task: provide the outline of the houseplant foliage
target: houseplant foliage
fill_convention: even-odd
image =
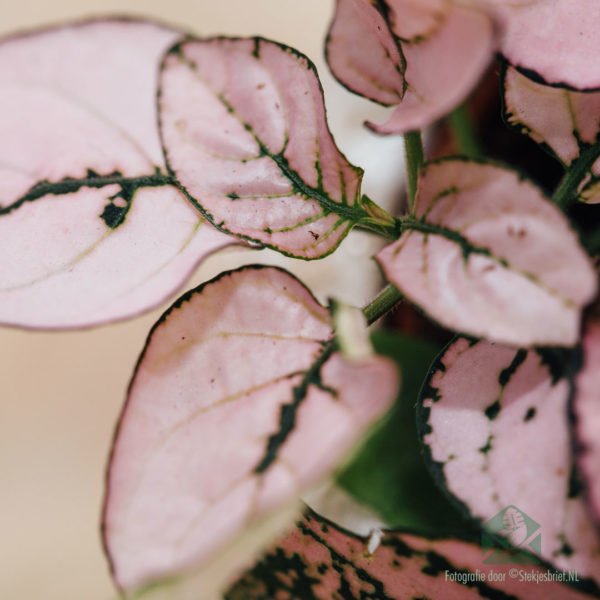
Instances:
[[[597,253],[599,249],[599,224],[581,228],[572,207],[597,202],[600,107],[598,62],[589,58],[600,11],[593,2],[518,2],[431,0],[338,0],[325,49],[332,72],[348,89],[396,109],[384,125],[368,125],[378,133],[405,134],[408,198],[405,214],[391,216],[361,192],[362,170],[345,159],[328,129],[322,91],[313,62],[289,46],[260,38],[196,38],[169,27],[139,20],[99,19],[6,38],[0,44],[2,160],[0,318],[4,324],[37,329],[82,328],[131,317],[171,297],[201,259],[230,244],[269,248],[308,261],[333,253],[353,227],[369,230],[389,243],[375,256],[389,285],[362,310],[334,301],[323,307],[300,280],[280,269],[254,266],[226,272],[181,296],[153,326],[134,372],[110,456],[102,524],[104,544],[116,585],[125,596],[152,598],[314,598],[405,597],[408,591],[427,597],[587,597],[599,594],[599,510]],[[575,568],[583,580],[580,591],[555,581],[537,585],[500,581],[491,586],[444,580],[444,571],[476,572],[482,560],[478,544],[451,534],[441,537],[407,508],[400,529],[362,539],[310,512],[244,575],[242,570],[300,514],[300,495],[333,474],[357,450],[361,436],[394,404],[401,380],[392,360],[374,352],[367,329],[404,298],[437,323],[459,335],[436,359],[420,390],[400,393],[399,402],[417,404],[417,425],[402,423],[421,438],[428,467],[398,472],[404,490],[426,469],[465,517],[469,533],[507,506],[515,505],[542,523],[544,542],[528,572]],[[554,155],[566,173],[551,199],[522,172],[474,154],[474,145],[465,146],[465,154],[425,162],[419,131],[455,109],[471,92],[496,51],[501,54],[504,120]],[[339,479],[355,492],[362,468],[377,470],[368,448],[388,446],[392,416]],[[391,352],[408,382],[408,341],[393,336]],[[463,140],[473,135],[460,108],[450,119]],[[385,512],[371,493],[372,508]]]

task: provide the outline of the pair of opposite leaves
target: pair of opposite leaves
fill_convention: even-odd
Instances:
[[[349,164],[335,145],[327,128],[320,85],[311,62],[291,49],[259,39],[184,41],[169,49],[181,33],[149,23],[101,20],[7,39],[0,44],[0,75],[2,79],[2,192],[0,202],[0,237],[2,244],[0,323],[46,329],[84,327],[132,316],[157,304],[178,287],[203,257],[233,241],[207,224],[202,215],[222,230],[301,258],[318,258],[333,251],[352,227],[370,216],[360,194],[361,170]],[[493,165],[451,161],[429,165],[422,173],[416,209],[401,238],[378,255],[388,280],[446,327],[514,344],[572,344],[577,340],[579,312],[595,293],[595,276],[568,223],[546,200],[538,189],[510,171]],[[508,295],[513,289],[523,299],[517,303]],[[157,123],[156,87],[160,128]]]
[[[80,326],[122,317],[147,307],[188,272],[205,250],[226,244],[216,231],[200,237],[198,231],[207,229],[168,177],[154,125],[153,93],[157,60],[177,35],[153,24],[112,21],[89,23],[6,40],[1,48],[2,74],[7,83],[3,98],[5,110],[23,117],[5,125],[5,189],[2,207],[7,266],[4,305],[18,315],[13,322],[37,327]],[[178,44],[167,55],[162,68],[162,134],[167,160],[188,194],[201,201],[205,214],[226,230],[309,257],[332,251],[347,231],[365,213],[359,199],[360,173],[337,151],[325,124],[320,87],[309,62],[289,49],[261,40],[213,40]],[[282,384],[295,401],[271,409],[269,426],[257,433],[263,454],[257,464],[240,466],[244,485],[257,490],[249,495],[257,502],[255,513],[243,493],[239,518],[246,523],[276,500],[261,496],[267,473],[280,499],[307,482],[292,484],[273,469],[286,470],[279,450],[292,443],[295,414],[311,405],[311,395],[345,398],[348,391],[334,373],[345,368],[343,358],[323,349],[332,330],[298,340],[299,322],[291,334],[231,329],[226,318],[213,339],[256,338],[262,351],[265,341],[308,344],[310,360],[300,360],[298,367],[257,383],[259,388]],[[141,461],[171,469],[169,448],[173,431],[189,437],[188,426],[205,411],[182,391],[171,416],[162,414],[156,424],[151,407],[142,408],[134,419],[141,437],[120,436],[115,452],[111,475],[112,490],[119,490],[123,511],[116,510],[118,524],[134,503],[141,502],[140,523],[152,528],[154,514],[166,508],[141,491],[145,482],[156,492],[158,483],[146,472],[131,480]],[[575,297],[564,289],[565,273],[545,282],[546,273],[524,274],[570,315],[557,343],[574,341],[578,309],[591,296],[590,269],[569,228],[531,185],[519,183],[511,173],[493,166],[468,164],[472,177],[497,184],[518,183],[536,197],[532,211],[565,242],[568,267],[579,275]],[[135,585],[155,571],[155,565],[180,567],[219,543],[211,537],[206,546],[184,534],[192,525],[174,519],[172,530],[159,518],[168,546],[149,549],[137,559],[135,549],[145,548],[155,530],[130,531],[131,539],[106,522],[107,543],[125,551],[123,584]],[[419,228],[400,239],[392,252],[392,261],[416,243],[428,251],[431,237],[450,241],[460,249],[459,265],[480,256],[510,271],[519,272],[506,258],[471,242],[468,226],[449,232],[444,217],[426,218],[440,199],[450,197],[457,203],[462,191],[455,179],[454,162],[429,166],[444,189],[417,205]],[[156,368],[165,384],[197,350],[179,344],[191,328],[187,314],[160,345],[158,367],[150,360],[153,335],[135,379]],[[362,367],[382,371],[373,379],[386,382],[361,416],[350,424],[330,462],[332,466],[363,424],[381,413],[393,398],[394,375],[379,359]],[[288,278],[276,270],[261,277],[244,271],[235,287],[247,299],[246,285],[275,290],[278,298],[297,281],[264,286],[263,278]],[[228,404],[253,392],[254,384],[231,391],[227,375],[204,408]],[[129,77],[130,64],[118,71],[105,54],[109,46],[117,57],[125,47],[148,68],[136,68],[138,86]],[[120,97],[95,71],[92,76],[86,66],[91,61],[103,65],[113,81],[122,81],[128,98]],[[212,523],[219,538],[228,536],[202,509],[193,523]],[[198,498],[190,497],[184,472],[182,498],[198,509]],[[227,509],[212,497],[203,504],[229,517]],[[121,432],[136,404],[134,384]],[[286,314],[298,307],[296,297],[282,306]],[[268,220],[256,207],[260,202],[270,207]],[[199,164],[207,181],[192,178]],[[131,97],[130,89],[148,91],[147,96]],[[233,294],[216,293],[216,306]],[[106,515],[119,501],[109,495]],[[427,273],[422,258],[412,271]],[[244,72],[247,86],[230,74]],[[219,119],[207,115],[198,105],[210,108]],[[369,375],[361,374],[361,382],[370,383]],[[82,50],[72,55],[73,42]],[[156,407],[166,400],[155,396]],[[54,241],[57,252],[47,249]]]

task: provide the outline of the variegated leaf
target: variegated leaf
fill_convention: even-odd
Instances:
[[[401,600],[423,598],[451,600],[510,599],[545,600],[549,599],[580,600],[593,597],[556,581],[550,580],[546,569],[536,565],[490,565],[483,563],[482,548],[476,544],[456,539],[431,539],[410,533],[387,531],[376,534],[371,538],[362,538],[342,529],[309,511],[298,525],[269,550],[255,566],[236,582],[225,596],[225,600],[262,600],[280,598],[295,600],[357,600],[362,599]],[[505,554],[507,562],[512,558]]]
[[[131,316],[159,304],[179,287],[202,258],[232,241],[205,223],[166,174],[159,144],[154,101],[158,65],[162,53],[180,36],[180,32],[150,22],[107,19],[87,21],[7,38],[0,41],[0,257],[0,323],[35,328],[62,328],[85,327]]]
[[[600,323],[597,318],[587,323],[583,339],[583,365],[576,379],[576,393],[574,401],[574,411],[576,419],[575,432],[578,454],[578,465],[583,477],[592,512],[596,521],[600,526]]]
[[[595,0],[518,0],[508,2],[504,0],[478,0],[488,8],[495,19],[500,31],[500,51],[510,63],[532,77],[553,85],[562,85],[581,90],[600,88],[600,65],[596,59],[600,52],[600,38],[597,33],[600,22],[600,4]]]
[[[347,359],[334,350],[329,314],[297,279],[276,268],[249,267],[225,274],[182,297],[154,326],[134,376],[111,457],[104,517],[104,537],[116,581],[125,590],[180,572],[194,572],[168,598],[187,598],[190,585],[196,594],[218,589],[224,577],[239,567],[240,557],[230,552],[238,537],[255,528],[273,512],[290,502],[334,468],[356,441],[361,431],[391,405],[396,394],[397,378],[394,366],[384,358]],[[241,560],[246,560],[253,544],[245,540]]]
[[[600,145],[598,141],[600,134],[600,93],[588,93],[572,91],[562,88],[540,84],[522,75],[514,67],[508,67],[503,75],[504,116],[505,121],[547,149],[562,162],[565,167],[582,158],[589,167],[589,173],[580,192],[580,200],[591,203],[600,203],[598,188],[600,173]]]
[[[443,0],[391,0],[375,3],[365,0],[337,0],[335,14],[328,36],[326,50],[329,65],[335,77],[352,91],[385,105],[398,105],[388,121],[380,125],[368,123],[377,133],[400,133],[422,128],[448,113],[467,96],[490,61],[493,49],[493,34],[491,19],[476,5]]]
[[[414,215],[404,222],[405,231],[399,239],[379,252],[377,258],[388,280],[441,324],[455,330],[497,341],[523,346],[535,344],[573,345],[578,339],[581,308],[593,298],[597,284],[594,269],[565,217],[535,186],[512,171],[495,165],[458,159],[448,159],[426,165],[420,175]]]
[[[514,526],[503,531],[491,530],[496,535],[505,534],[514,546],[534,552],[559,569],[576,570],[581,578],[591,578],[600,583],[600,541],[592,525],[572,461],[568,402],[571,391],[569,377],[569,360],[564,351],[550,349],[526,351],[460,338],[448,347],[432,370],[422,390],[420,414],[421,430],[432,470],[441,485],[474,517],[486,524],[495,517],[504,523],[503,511],[509,508],[515,513]],[[525,515],[539,525],[539,530],[528,528]]]
[[[327,127],[321,87],[313,64],[304,56],[292,49],[260,38],[246,39],[215,38],[207,40],[188,40],[172,48],[165,58],[161,72],[159,105],[162,139],[168,166],[191,199],[216,226],[223,230],[297,257],[318,258],[332,252],[356,222],[367,215],[361,204],[360,185],[363,170],[351,165],[338,150]]]

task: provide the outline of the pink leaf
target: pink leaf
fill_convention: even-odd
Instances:
[[[287,47],[262,39],[216,39],[201,41],[186,41],[172,48],[164,61],[161,75],[159,104],[162,138],[169,167],[191,198],[214,224],[221,229],[298,257],[319,258],[333,251],[356,221],[366,214],[360,205],[360,185],[362,170],[352,166],[338,150],[327,127],[321,87],[314,66],[306,57]]]
[[[377,258],[390,282],[444,326],[480,337],[522,346],[535,344],[573,345],[578,339],[581,308],[592,299],[596,290],[596,275],[588,257],[580,246],[576,235],[561,212],[547,200],[539,189],[510,170],[495,165],[456,159],[433,162],[423,168],[420,176],[414,216],[405,222],[406,230],[399,239],[379,252]]]
[[[446,350],[423,388],[420,415],[423,438],[435,472],[450,493],[476,518],[485,523],[509,508],[521,515],[520,526],[511,533],[509,539],[515,546],[534,552],[560,569],[578,571],[580,577],[589,577],[600,583],[600,543],[592,524],[573,469],[568,414],[570,383],[566,377],[567,361],[555,350],[524,351],[460,338]],[[536,529],[526,526],[525,515],[540,526],[541,538],[536,542]]]
[[[235,543],[236,537],[329,473],[351,448],[364,428],[389,407],[397,391],[395,368],[384,358],[348,360],[332,349],[330,315],[297,279],[279,269],[250,267],[222,275],[178,300],[154,327],[135,373],[111,457],[104,520],[104,536],[118,586],[130,590],[160,577],[192,569],[202,573],[202,585],[209,587],[212,573],[201,570]],[[230,570],[237,564],[228,557]]]
[[[151,22],[116,20],[92,20],[5,39],[0,42],[0,135],[0,323],[37,328],[62,328],[85,327],[128,317],[155,306],[175,291],[204,257],[232,241],[208,226],[166,175],[158,137],[154,99],[159,61],[162,53],[182,34]]]
[[[352,91],[386,105],[399,105],[388,121],[380,125],[368,123],[378,133],[402,133],[424,127],[447,113],[464,100],[478,80],[491,59],[493,48],[492,24],[487,15],[476,6],[438,0],[394,0],[379,3],[378,7],[367,0],[337,0],[335,16],[330,29],[326,48],[329,65],[337,79]]]
[[[593,149],[600,134],[600,93],[589,93],[570,91],[564,88],[552,87],[535,82],[521,74],[514,68],[508,67],[503,79],[504,87],[504,117],[507,122],[529,136],[536,142],[551,150],[554,155],[566,166],[580,158],[583,152],[595,152],[594,157],[599,155],[600,151]],[[588,180],[582,191],[581,200],[591,203],[600,203],[600,195],[596,189],[597,179],[600,174],[600,160],[596,160],[591,167]]]
[[[582,473],[590,503],[596,522],[600,525],[600,372],[600,322],[593,320],[587,324],[583,340],[583,351],[584,361],[583,366],[576,379],[576,392],[574,404],[574,410],[576,418],[575,434],[578,445],[578,465]]]
[[[495,18],[500,30],[500,50],[507,60],[516,67],[529,72],[549,84],[561,84],[577,89],[600,88],[600,65],[596,58],[600,53],[600,38],[597,34],[600,23],[600,6],[596,0],[523,0],[508,2],[504,0],[482,0],[488,7]]]
[[[542,600],[552,599],[581,600],[592,597],[555,581],[547,581],[547,570],[537,565],[487,564],[483,563],[482,548],[475,544],[455,539],[431,539],[403,532],[385,531],[373,553],[369,551],[369,538],[358,537],[309,511],[301,522],[270,550],[253,569],[247,572],[225,595],[226,600],[256,600],[268,598],[288,598],[296,600],[318,600],[372,598],[391,600],[405,600],[409,598],[425,598],[451,600],[477,600],[483,598]],[[504,554],[509,564],[512,556]],[[511,575],[512,571],[518,571],[517,577]]]

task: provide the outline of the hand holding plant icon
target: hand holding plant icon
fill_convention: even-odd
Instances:
[[[503,517],[504,523],[504,529],[498,532],[498,535],[507,538],[513,548],[519,548],[527,538],[527,527],[522,513],[517,509],[513,507],[509,507],[505,512]]]

